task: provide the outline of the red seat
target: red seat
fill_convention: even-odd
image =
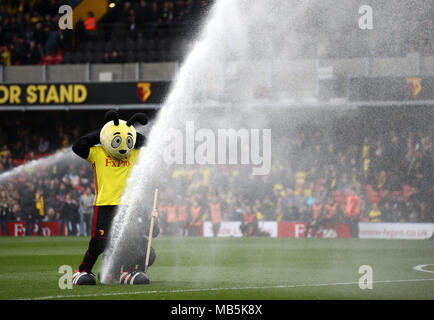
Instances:
[[[405,201],[407,201],[408,197],[410,197],[415,191],[413,186],[409,185],[404,185],[402,189],[402,195]]]

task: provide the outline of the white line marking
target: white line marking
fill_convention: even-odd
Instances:
[[[205,288],[185,289],[163,290],[160,291],[156,290],[145,291],[123,292],[99,293],[92,294],[72,295],[65,295],[49,296],[32,298],[18,299],[21,300],[38,300],[61,299],[67,298],[68,299],[75,298],[90,297],[111,296],[124,295],[147,294],[174,293],[197,292],[215,291],[236,290],[268,289],[284,289],[288,288],[311,287],[333,286],[346,285],[358,285],[358,282],[343,282],[339,283],[308,284],[283,285],[265,286],[232,287],[230,288]],[[429,279],[419,279],[397,280],[387,280],[373,281],[377,284],[382,283],[394,283],[411,282],[430,281],[434,281],[434,277]]]
[[[423,269],[425,268],[425,267],[434,265],[434,264],[424,264],[422,265],[418,265],[412,268],[415,269],[413,270],[419,271],[431,273],[434,273],[434,271],[428,270]]]

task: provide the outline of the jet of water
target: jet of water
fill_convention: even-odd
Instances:
[[[101,272],[103,282],[107,282],[109,274],[113,272],[115,265],[119,265],[118,257],[121,244],[128,241],[128,234],[136,216],[143,213],[143,208],[151,205],[154,188],[167,179],[167,167],[162,160],[162,153],[171,141],[167,134],[171,128],[183,128],[187,120],[195,120],[204,125],[229,124],[233,118],[243,119],[242,124],[248,127],[253,125],[248,122],[250,111],[240,106],[248,103],[253,99],[257,85],[264,82],[261,76],[253,77],[247,73],[243,72],[243,68],[256,59],[261,57],[278,58],[274,48],[281,40],[281,35],[288,31],[288,17],[298,17],[302,14],[303,6],[299,1],[288,1],[288,4],[280,5],[282,1],[241,1],[219,0],[213,6],[206,20],[201,33],[175,78],[171,89],[160,111],[148,137],[148,144],[144,147],[128,181],[121,202],[130,204],[119,208],[112,225],[110,242],[106,251]],[[222,114],[218,117],[209,113],[204,105],[213,102],[228,104],[231,110],[236,112]],[[253,127],[261,127],[263,116],[255,114]],[[231,83],[227,80],[235,73],[237,88],[225,88]],[[278,27],[274,24],[279,21]]]
[[[143,210],[151,205],[155,186],[162,188],[163,183],[170,184],[169,168],[163,161],[163,152],[171,142],[171,137],[168,133],[173,129],[184,130],[186,121],[193,121],[204,127],[229,127],[233,124],[246,128],[264,128],[269,122],[269,111],[259,111],[254,107],[263,102],[280,105],[294,99],[312,99],[317,91],[316,84],[304,80],[306,72],[300,60],[315,56],[320,51],[321,37],[327,32],[345,31],[352,24],[356,24],[358,11],[357,1],[339,8],[335,5],[335,1],[261,0],[217,0],[205,20],[201,33],[192,45],[191,50],[175,78],[169,93],[148,136],[148,144],[144,147],[128,181],[121,201],[129,205],[119,208],[112,225],[110,240],[102,267],[102,282],[108,281],[108,276],[119,263],[118,259],[121,245],[129,241],[129,231],[138,215],[143,214]],[[289,119],[279,130],[291,129],[295,120]],[[221,113],[211,112],[209,106],[221,107]],[[273,156],[279,158],[278,150]]]
[[[9,179],[17,176],[21,174],[21,173],[32,172],[40,168],[43,168],[51,165],[56,164],[64,163],[71,160],[72,152],[71,146],[57,152],[49,156],[34,160],[32,160],[22,165],[13,168],[7,171],[0,174],[0,184],[4,183]]]

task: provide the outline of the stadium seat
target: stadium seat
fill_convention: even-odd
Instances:
[[[412,186],[407,184],[408,185],[404,185],[402,189],[402,195],[405,200],[406,202],[410,196],[415,192],[415,190]]]
[[[172,50],[179,49],[181,42],[180,40],[174,39],[175,40],[171,40],[169,44],[169,49]]]
[[[131,50],[127,52],[125,56],[125,62],[131,63],[132,62],[136,62],[137,60],[137,55],[136,51],[133,51]]]
[[[135,51],[136,49],[136,42],[130,39],[127,39],[125,43],[125,49],[127,52],[131,51]]]
[[[158,62],[159,60],[159,53],[157,51],[153,50],[152,50],[147,53],[147,62]]]
[[[84,52],[92,52],[94,47],[94,42],[90,41],[88,41],[84,46]]]
[[[160,39],[158,42],[157,47],[160,51],[163,50],[167,50],[169,48],[170,42],[170,41],[164,39]]]
[[[58,51],[54,57],[53,63],[55,64],[59,64],[63,63],[63,53],[59,51],[59,53]]]
[[[148,55],[146,50],[139,50],[137,53],[137,61],[140,62],[146,62],[148,61],[147,58]]]
[[[149,50],[155,50],[156,48],[156,41],[152,39],[148,40],[147,39],[146,45],[146,49]]]
[[[167,30],[167,33],[168,39],[174,40],[175,39],[178,37],[178,30],[175,28],[171,28]]]
[[[179,51],[175,49],[173,49],[169,51],[169,61],[179,61],[181,60],[181,56]]]
[[[161,27],[163,28],[159,28],[156,33],[156,38],[159,39],[168,39],[170,35],[170,30],[169,32],[167,28]]]
[[[105,43],[104,50],[106,52],[107,52],[111,53],[114,49],[114,45],[113,41],[108,41]]]
[[[84,57],[83,59],[83,54],[79,51],[78,51],[74,53],[72,62],[75,64],[78,64],[83,63]]]
[[[139,51],[140,51],[146,48],[146,42],[143,40],[141,39],[137,41],[135,45],[136,45],[136,49]]]
[[[125,50],[125,41],[121,40],[120,40],[114,43],[114,45],[115,49],[120,52]]]
[[[63,63],[66,64],[71,64],[73,61],[73,57],[71,52],[67,51],[63,54]]]
[[[166,62],[170,61],[170,57],[169,52],[168,50],[162,50],[158,51],[158,56],[157,61],[162,62]]]
[[[93,62],[96,63],[103,63],[104,53],[102,52],[94,52],[93,55]]]
[[[94,62],[94,54],[92,52],[88,51],[86,53],[85,51],[83,58],[83,62],[87,63],[91,63]]]
[[[104,42],[100,41],[98,41],[98,43],[97,41],[93,47],[93,52],[103,52],[104,50]]]

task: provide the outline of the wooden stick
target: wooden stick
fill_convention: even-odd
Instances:
[[[155,218],[153,215],[153,212],[155,212],[157,207],[158,192],[158,188],[156,188],[154,193],[153,210],[151,213],[151,220],[149,234],[148,239],[148,243],[146,255],[145,264],[145,268],[144,272],[146,273],[148,268],[150,254],[152,238],[154,224]]]

